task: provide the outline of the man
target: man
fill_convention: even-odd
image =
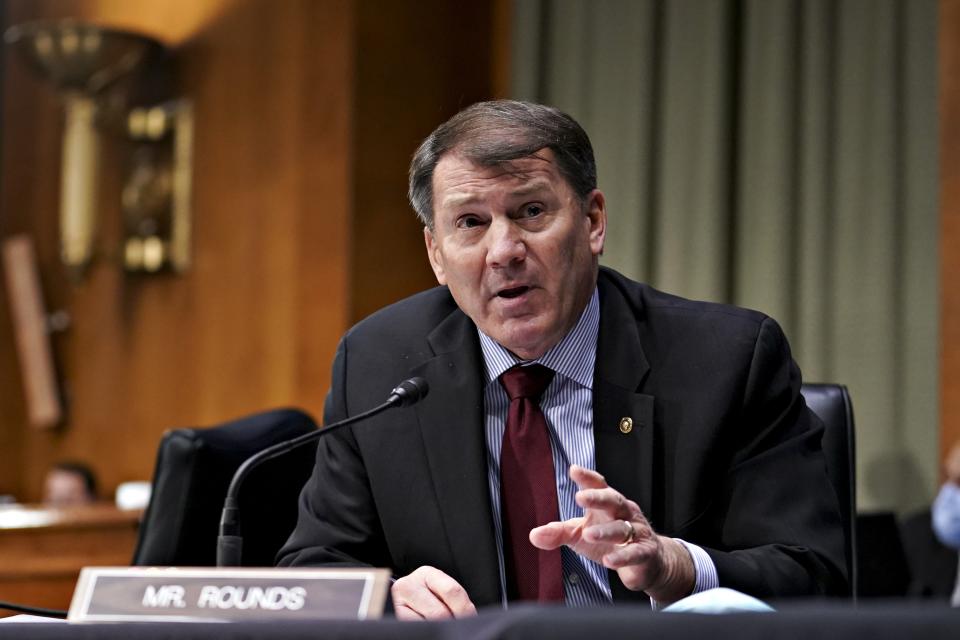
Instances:
[[[86,464],[75,462],[61,462],[52,467],[48,472],[44,480],[43,502],[48,505],[59,507],[82,505],[91,503],[96,500],[96,479],[92,470]]]
[[[417,150],[410,171],[410,201],[423,222],[428,259],[441,286],[388,307],[353,327],[340,343],[325,411],[327,424],[378,404],[398,381],[417,374],[429,380],[431,394],[413,408],[386,414],[322,440],[314,473],[301,495],[299,523],[279,557],[281,565],[358,564],[391,567],[396,578],[391,592],[398,618],[465,616],[481,606],[521,599],[562,600],[571,605],[642,599],[664,604],[719,584],[762,597],[833,593],[844,589],[843,546],[838,509],[819,448],[822,427],[802,403],[799,373],[778,325],[759,313],[672,297],[598,267],[606,230],[606,210],[588,137],[571,117],[546,106],[508,101],[475,104],[439,127]]]

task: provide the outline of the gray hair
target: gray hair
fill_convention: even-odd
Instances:
[[[553,107],[520,101],[499,100],[477,103],[461,111],[433,131],[418,148],[413,157],[409,173],[409,200],[417,215],[428,228],[433,229],[433,198],[432,181],[435,168],[443,155],[455,151],[470,161],[484,167],[500,166],[521,158],[528,157],[545,148],[552,149],[560,173],[583,202],[597,186],[596,168],[591,142],[582,127],[570,116]]]

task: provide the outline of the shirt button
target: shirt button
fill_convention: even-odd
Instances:
[[[567,580],[569,584],[573,585],[577,585],[578,584],[580,579],[578,574],[574,573],[567,575]]]

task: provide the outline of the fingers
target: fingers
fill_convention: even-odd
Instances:
[[[628,532],[626,531],[627,521],[621,519],[594,524],[585,528],[583,532],[583,538],[586,542],[593,543],[604,543],[616,545],[624,543],[628,540],[629,536]]]
[[[552,522],[532,529],[529,535],[530,543],[539,549],[550,550],[566,545],[572,547],[580,540],[584,518],[574,518],[561,522]]]
[[[627,499],[619,492],[608,486],[604,477],[597,472],[578,465],[571,465],[569,469],[569,476],[580,488],[576,496],[577,505],[585,509],[591,509],[603,511],[612,519],[632,520],[642,513],[636,503]]]
[[[395,617],[399,620],[407,621],[416,620],[422,620],[426,619],[425,617],[413,609],[406,605],[396,605],[395,603],[394,608]]]
[[[654,538],[646,538],[642,540],[628,544],[615,546],[603,556],[602,563],[606,568],[615,570],[630,566],[642,566],[652,563],[659,565],[661,561],[659,557],[659,546]]]
[[[636,503],[626,498],[613,488],[607,487],[600,489],[585,489],[578,491],[575,497],[577,504],[585,510],[601,511],[611,519],[618,519],[630,521],[643,519],[642,511]]]
[[[596,471],[574,464],[569,467],[568,476],[582,489],[602,489],[608,486],[604,477]]]
[[[630,521],[637,521],[646,524],[646,520],[638,504],[624,497],[620,492],[608,486],[604,477],[595,471],[576,465],[571,465],[569,469],[569,476],[580,488],[576,495],[576,502],[582,509],[589,510],[601,511],[610,519],[620,519]]]
[[[630,521],[619,519],[608,522],[597,523],[583,528],[582,535],[583,540],[590,543],[603,543],[617,545],[639,542],[650,537],[655,534],[645,521]]]
[[[602,557],[600,562],[604,567],[616,571],[622,583],[629,589],[636,591],[647,591],[660,580],[664,572],[664,563],[660,546],[655,539],[649,539],[642,542],[614,547]]]
[[[445,573],[432,567],[425,566],[419,568],[412,573],[395,581],[391,589],[396,618],[405,620],[426,619],[441,619],[474,615],[477,610],[468,595],[461,585]]]

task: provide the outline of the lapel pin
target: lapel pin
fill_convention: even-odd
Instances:
[[[631,417],[622,417],[619,422],[619,429],[623,434],[628,434],[632,431],[633,427],[633,421]]]

